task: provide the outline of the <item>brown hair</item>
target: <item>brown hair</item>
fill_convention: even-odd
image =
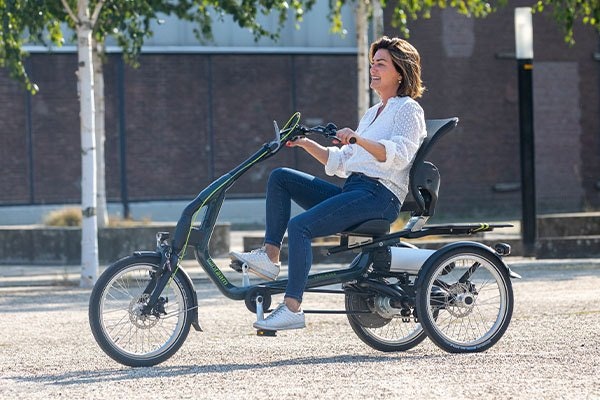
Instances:
[[[398,37],[391,38],[384,36],[371,44],[369,54],[369,59],[372,64],[376,50],[383,49],[388,50],[391,56],[395,68],[403,77],[397,92],[397,96],[409,96],[414,99],[421,97],[422,93],[424,92],[425,88],[421,79],[421,69],[420,56],[416,48],[406,41]]]

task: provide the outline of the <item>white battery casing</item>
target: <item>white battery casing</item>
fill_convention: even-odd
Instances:
[[[407,247],[390,247],[390,272],[405,272],[413,274],[417,274],[425,262],[436,250],[423,249]]]

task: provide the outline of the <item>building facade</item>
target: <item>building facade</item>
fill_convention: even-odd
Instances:
[[[157,41],[145,49],[135,69],[124,64],[119,53],[109,53],[105,66],[106,141],[105,145],[107,197],[111,203],[191,199],[210,181],[233,168],[271,137],[273,119],[283,124],[294,111],[300,111],[306,124],[334,122],[339,126],[357,126],[356,51],[352,30],[345,37],[329,38],[327,24],[315,20],[298,31],[285,30],[283,43],[275,45],[232,36],[226,28],[216,38],[224,43],[210,46],[189,45],[189,32],[156,33]],[[460,117],[460,125],[437,145],[430,158],[441,170],[442,182],[437,213],[450,218],[511,218],[520,216],[520,181],[517,68],[514,53],[513,3],[484,20],[467,19],[451,10],[436,10],[430,19],[411,24],[411,41],[420,51],[423,63],[423,77],[427,90],[420,101],[428,118]],[[556,24],[546,15],[537,13],[534,17],[534,102],[537,200],[539,213],[580,211],[600,208],[600,65],[597,60],[598,36],[592,28],[577,27],[575,47],[566,45]],[[76,56],[75,52],[33,52],[28,60],[27,70],[41,91],[33,97],[0,69],[0,186],[0,206],[79,203],[80,199],[80,167],[79,108],[76,77]],[[323,168],[299,149],[287,149],[253,169],[230,191],[230,197],[263,197],[269,171],[278,166],[292,166],[324,177]],[[392,26],[386,26],[386,35],[396,35]],[[344,17],[351,27],[352,12]]]

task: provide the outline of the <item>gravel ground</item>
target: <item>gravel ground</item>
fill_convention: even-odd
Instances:
[[[169,360],[155,367],[135,369],[121,366],[106,356],[95,343],[88,326],[87,311],[89,291],[71,287],[0,287],[0,399],[54,399],[58,398],[115,399],[119,398],[202,399],[307,398],[340,399],[346,396],[374,398],[575,399],[600,400],[600,269],[522,269],[518,271],[525,279],[514,282],[516,305],[511,325],[501,341],[486,353],[449,355],[428,341],[407,352],[391,354],[378,352],[363,344],[353,333],[344,316],[307,315],[307,330],[279,332],[277,338],[257,337],[251,325],[253,318],[242,303],[226,299],[205,281],[196,284],[200,300],[200,318],[205,332],[198,333],[192,330],[184,346]],[[341,296],[308,294],[305,303],[306,308],[343,307]]]

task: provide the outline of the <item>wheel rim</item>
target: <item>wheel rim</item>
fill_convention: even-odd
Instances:
[[[132,265],[113,277],[105,287],[102,293],[100,303],[100,321],[103,333],[113,347],[119,352],[127,356],[137,358],[152,358],[168,350],[177,340],[185,325],[186,314],[185,309],[186,304],[185,295],[177,282],[173,278],[160,296],[169,300],[164,306],[166,314],[159,317],[141,315],[140,311],[143,292],[151,280],[151,273],[157,269],[151,265]]]
[[[389,308],[389,298],[382,296],[375,296],[368,299],[364,299],[357,295],[349,295],[347,298],[347,308],[351,311],[370,309],[373,314],[368,314],[365,319],[360,313],[352,318],[360,327],[361,331],[366,335],[378,343],[390,346],[403,346],[411,343],[424,333],[421,324],[417,323],[412,316],[401,316],[398,309]]]
[[[447,341],[457,346],[477,346],[493,337],[501,326],[506,316],[508,309],[508,292],[505,279],[498,269],[487,259],[475,254],[460,254],[439,265],[431,276],[427,286],[427,299],[429,319],[432,323],[434,330]]]
[[[415,323],[413,318],[407,321],[404,321],[400,318],[394,317],[389,323],[382,327],[376,328],[371,328],[363,327],[364,332],[371,337],[381,343],[391,345],[400,345],[412,342],[414,340],[423,332],[421,325],[419,323]]]

